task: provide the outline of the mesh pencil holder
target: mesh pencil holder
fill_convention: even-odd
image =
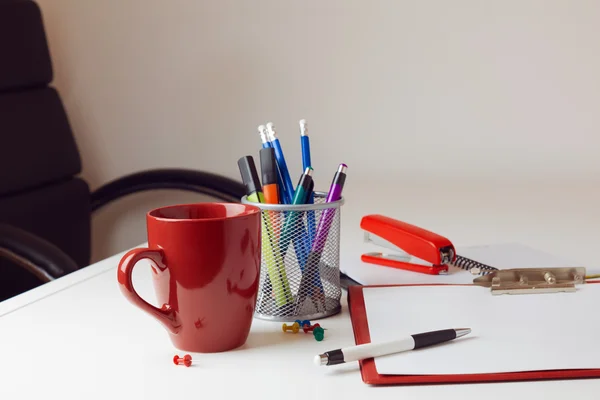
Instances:
[[[256,318],[278,321],[286,321],[319,319],[339,313],[341,309],[341,290],[339,265],[340,253],[340,231],[341,209],[344,199],[334,202],[326,203],[326,193],[314,191],[314,204],[293,205],[256,203],[248,200],[246,196],[241,199],[242,203],[253,205],[261,209],[262,225],[261,237],[262,241],[261,269],[258,296],[255,313]]]

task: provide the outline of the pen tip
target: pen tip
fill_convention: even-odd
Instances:
[[[455,329],[456,334],[456,338],[458,338],[466,335],[472,332],[470,328],[457,328],[459,329]]]

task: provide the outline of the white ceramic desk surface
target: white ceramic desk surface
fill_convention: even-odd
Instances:
[[[507,383],[499,384],[392,387],[371,387],[362,383],[357,364],[318,368],[312,364],[312,357],[319,352],[355,344],[344,297],[342,314],[320,321],[327,330],[324,342],[316,342],[312,336],[303,334],[283,334],[280,323],[255,320],[248,343],[235,351],[217,354],[194,354],[194,367],[173,366],[171,359],[178,351],[171,346],[166,333],[160,325],[125,301],[117,288],[115,270],[120,254],[69,276],[0,304],[0,398],[44,398],[79,399],[138,398],[161,399],[174,396],[197,398],[294,398],[392,398],[415,399],[419,398],[504,399],[508,396],[554,399],[575,394],[577,398],[597,398],[600,380]],[[599,269],[596,253],[598,234],[600,192],[589,184],[578,188],[523,187],[507,192],[477,194],[476,188],[469,193],[463,188],[455,188],[456,195],[442,195],[445,189],[438,186],[405,187],[401,185],[384,187],[374,183],[352,184],[349,178],[342,224],[342,263],[354,263],[364,249],[359,224],[362,214],[381,213],[407,221],[447,236],[457,245],[483,244],[498,241],[518,241],[566,257],[577,251],[577,260]],[[134,275],[137,290],[146,298],[154,300],[147,266],[139,265]]]

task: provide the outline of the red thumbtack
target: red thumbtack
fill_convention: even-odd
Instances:
[[[319,325],[321,324],[317,323],[314,325],[304,325],[303,328],[304,332],[307,333],[310,331],[314,331],[315,329],[316,328],[321,326]]]
[[[180,356],[176,355],[173,357],[173,361],[175,365],[185,365],[186,367],[190,367],[192,363],[192,359],[190,355],[188,354],[183,357],[178,357]]]

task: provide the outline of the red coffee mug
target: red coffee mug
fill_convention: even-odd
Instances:
[[[244,344],[249,334],[257,298],[261,256],[261,237],[260,210],[255,206],[231,203],[200,203],[171,206],[156,209],[147,213],[148,248],[140,248],[129,251],[120,261],[117,276],[121,292],[133,304],[157,319],[167,330],[174,346],[182,351],[199,352],[219,352],[234,349]],[[151,259],[154,288],[161,308],[154,307],[137,294],[132,284],[132,270],[140,259]]]

